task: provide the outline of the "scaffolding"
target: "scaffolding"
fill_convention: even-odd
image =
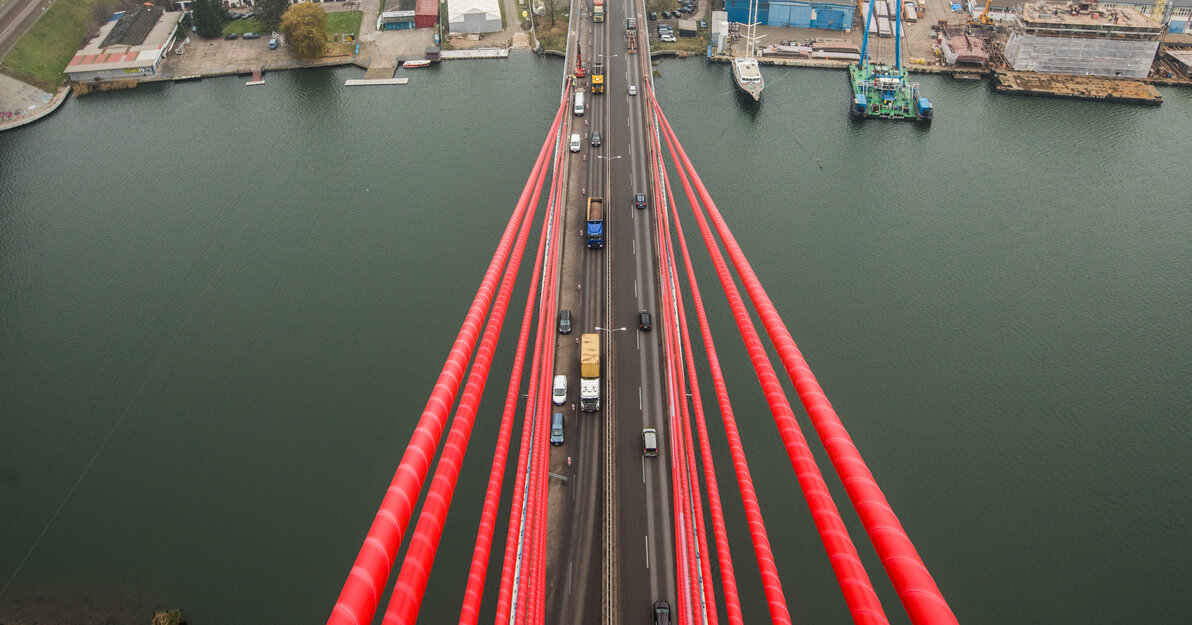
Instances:
[[[1005,46],[1005,56],[1015,71],[1022,71],[1115,77],[1146,78],[1155,57],[1162,31],[1161,25],[1133,8],[1099,9],[1096,4],[1074,3],[1049,5],[1041,3],[1024,5],[1016,16]]]

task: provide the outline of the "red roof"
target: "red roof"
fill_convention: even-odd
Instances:
[[[438,0],[417,0],[415,14],[424,16],[431,15],[438,16]]]

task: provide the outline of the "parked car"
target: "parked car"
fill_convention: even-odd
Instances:
[[[249,19],[255,16],[255,12],[251,11],[249,11],[242,14],[241,13],[240,19]]]
[[[280,43],[278,39],[274,37],[271,37],[268,43],[268,48],[271,50],[276,49]]]
[[[705,19],[700,19],[699,22],[699,28],[704,29],[708,28],[707,27],[707,23]]]
[[[253,32],[247,32],[242,35],[243,39],[257,39],[262,38],[260,34]]]
[[[669,11],[664,10],[663,12],[662,10],[662,18],[664,19],[668,19],[672,16],[671,15]]]
[[[678,40],[671,34],[667,34],[660,37],[660,40],[664,42],[675,42]]]
[[[634,207],[638,209],[646,209],[646,197],[645,193],[639,193],[634,194]]]
[[[642,445],[643,455],[647,457],[656,457],[658,454],[658,444],[657,433],[654,428],[647,428],[642,430]]]
[[[639,329],[643,331],[649,331],[652,327],[652,322],[651,313],[645,309],[638,312],[639,318]]]
[[[591,145],[594,147],[599,147],[601,144],[601,135],[599,130],[593,130],[591,137]]]
[[[239,38],[239,34],[237,33],[229,33],[225,35],[224,39],[227,40],[235,40]]]
[[[560,311],[558,329],[559,333],[564,334],[570,334],[572,326],[571,321],[571,312],[568,308]]]
[[[656,11],[650,11],[649,14],[649,20],[653,21],[657,21],[658,15]]]

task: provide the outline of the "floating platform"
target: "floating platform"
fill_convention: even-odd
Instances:
[[[262,85],[264,84],[263,75],[263,69],[259,68],[253,70],[251,79],[247,83],[246,81],[246,86]]]
[[[909,82],[906,68],[874,63],[853,63],[848,66],[848,78],[850,87],[848,111],[851,119],[877,118],[910,121],[926,124],[932,123],[934,110],[929,100],[920,93],[918,83]]]
[[[441,59],[475,59],[498,58],[507,58],[509,55],[509,49],[505,48],[480,48],[468,50],[445,50],[441,51]]]
[[[353,79],[345,81],[345,86],[371,86],[394,85],[404,85],[408,83],[409,78],[401,78],[373,79]]]
[[[994,75],[994,84],[998,92],[1011,94],[1079,99],[1157,105],[1162,104],[1162,96],[1156,88],[1139,80],[1101,77],[1027,72],[997,71]]]

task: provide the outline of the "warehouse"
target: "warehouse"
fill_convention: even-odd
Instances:
[[[1003,53],[1014,70],[1051,73],[1134,78],[1146,78],[1154,61],[1162,30],[1162,25],[1133,8],[1104,8],[1094,4],[1073,8],[1063,4],[1043,5],[1028,4],[1022,7],[1011,23],[1011,32]]]
[[[448,0],[448,9],[449,31],[453,33],[478,33],[497,32],[502,30],[502,24],[498,0]]]
[[[133,79],[154,76],[174,40],[178,22],[182,19],[184,12],[165,12],[160,7],[149,5],[139,5],[129,11],[116,13],[83,48],[77,51],[63,72],[74,82],[96,82]]]
[[[799,28],[812,28],[838,30],[844,31],[852,28],[856,8],[854,4],[823,2],[807,2],[780,0],[773,0],[767,4],[758,4],[757,21],[760,25]],[[750,4],[749,0],[726,0],[726,11],[731,22],[748,23]]]

